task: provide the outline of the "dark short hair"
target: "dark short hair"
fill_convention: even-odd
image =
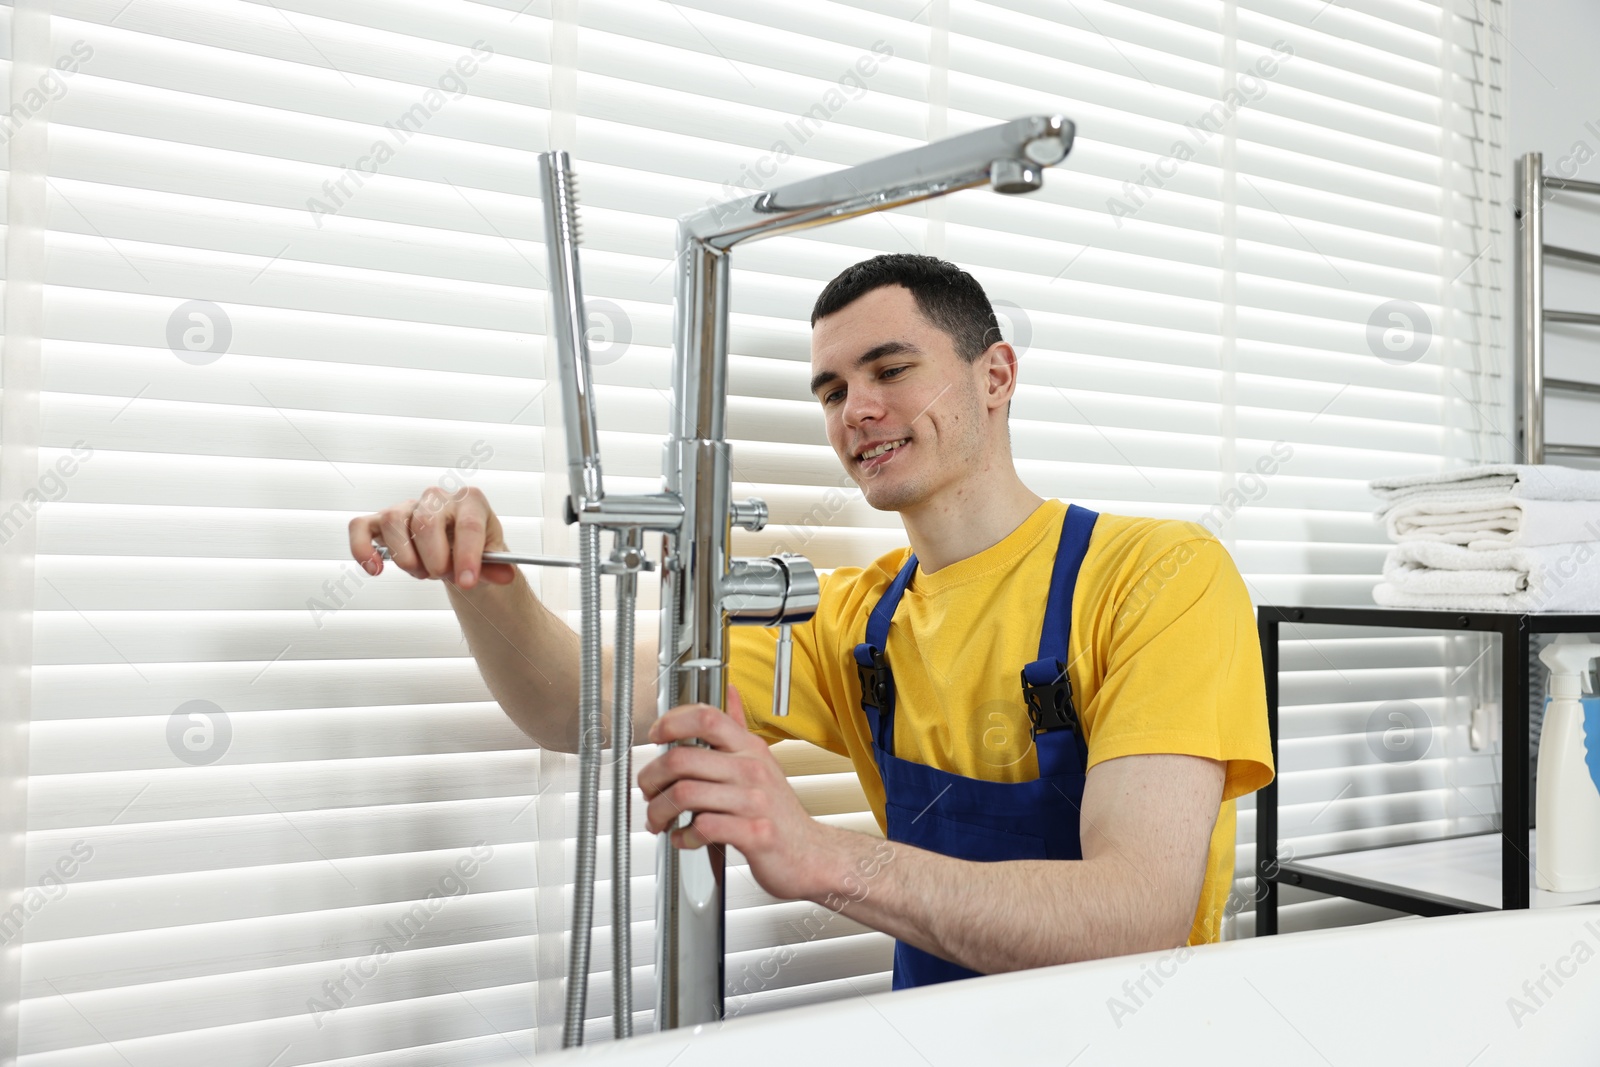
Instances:
[[[899,285],[910,291],[923,318],[950,337],[959,356],[971,364],[992,344],[1003,338],[993,307],[980,284],[973,277],[952,263],[929,256],[906,253],[883,254],[852,265],[829,282],[815,301],[810,324],[845,307],[866,294],[884,286]]]

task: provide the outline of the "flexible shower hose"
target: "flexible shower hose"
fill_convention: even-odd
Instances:
[[[580,547],[581,649],[579,706],[579,799],[573,916],[570,928],[570,944],[563,1049],[583,1044],[592,920],[600,762],[601,723],[600,694],[601,663],[599,526],[582,525],[579,532]]]

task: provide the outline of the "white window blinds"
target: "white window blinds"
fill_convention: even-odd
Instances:
[[[518,549],[576,554],[561,515],[559,400],[545,385],[543,258],[532,154],[566,147],[578,169],[606,473],[617,491],[654,489],[669,406],[672,220],[702,206],[1029,112],[1061,111],[1079,124],[1075,151],[1030,198],[970,194],[740,248],[734,260],[729,419],[737,494],[767,498],[773,524],[735,541],[740,554],[802,550],[822,568],[860,562],[904,542],[900,524],[851,493],[806,390],[810,303],[840,268],[880,251],[923,251],[960,262],[990,290],[1023,357],[1011,433],[1021,475],[1034,490],[1105,510],[1198,519],[1220,534],[1261,601],[1365,602],[1383,551],[1363,481],[1496,454],[1508,409],[1497,398],[1499,252],[1488,250],[1498,198],[1495,35],[1428,3],[900,3],[842,4],[331,0],[28,0],[9,15],[11,114],[48,67],[60,71],[26,115],[9,141],[5,508],[37,491],[2,547],[13,612],[33,612],[5,665],[32,670],[7,725],[28,724],[26,813],[8,807],[6,830],[28,831],[7,988],[19,989],[23,1067],[228,1063],[245,1047],[277,1066],[484,1061],[558,1046],[574,803],[571,758],[530,748],[487,695],[439,587],[393,573],[371,580],[345,557],[345,521],[439,484],[481,486]],[[1303,846],[1330,827],[1365,841],[1418,804],[1420,827],[1444,817],[1440,782],[1363,771],[1364,789],[1311,819],[1364,749],[1360,724],[1375,701],[1439,691],[1441,644],[1376,645],[1365,633],[1340,642],[1336,662],[1360,692],[1332,691],[1324,644],[1286,652],[1284,829]],[[730,1013],[888,988],[888,939],[761,893],[733,861],[728,886]],[[859,788],[843,760],[789,743],[778,749],[813,814],[870,831]],[[649,1028],[654,851],[634,806],[636,1025]],[[610,932],[596,925],[590,1040],[608,1037]],[[577,607],[569,581],[541,573],[534,586],[557,611]],[[655,587],[643,581],[639,632],[654,633]],[[1241,811],[1239,870],[1250,871],[1253,822]],[[604,839],[596,924],[609,922]],[[1295,904],[1311,923],[1356,912]],[[20,397],[38,374],[37,428]]]

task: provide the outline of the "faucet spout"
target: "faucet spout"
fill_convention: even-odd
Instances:
[[[824,224],[875,211],[897,207],[963,189],[988,184],[1001,193],[1027,193],[1042,186],[1042,169],[1065,159],[1074,138],[1074,124],[1060,115],[1031,116],[939,141],[854,167],[793,183],[726,204],[714,206],[679,221],[682,235],[722,253],[745,241]]]

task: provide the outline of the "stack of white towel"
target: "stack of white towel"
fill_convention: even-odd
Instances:
[[[1600,611],[1600,473],[1558,466],[1505,464],[1474,467],[1445,474],[1378,479],[1369,486],[1385,503],[1378,513],[1396,547],[1389,552],[1374,598],[1378,605],[1449,610],[1562,611]]]

